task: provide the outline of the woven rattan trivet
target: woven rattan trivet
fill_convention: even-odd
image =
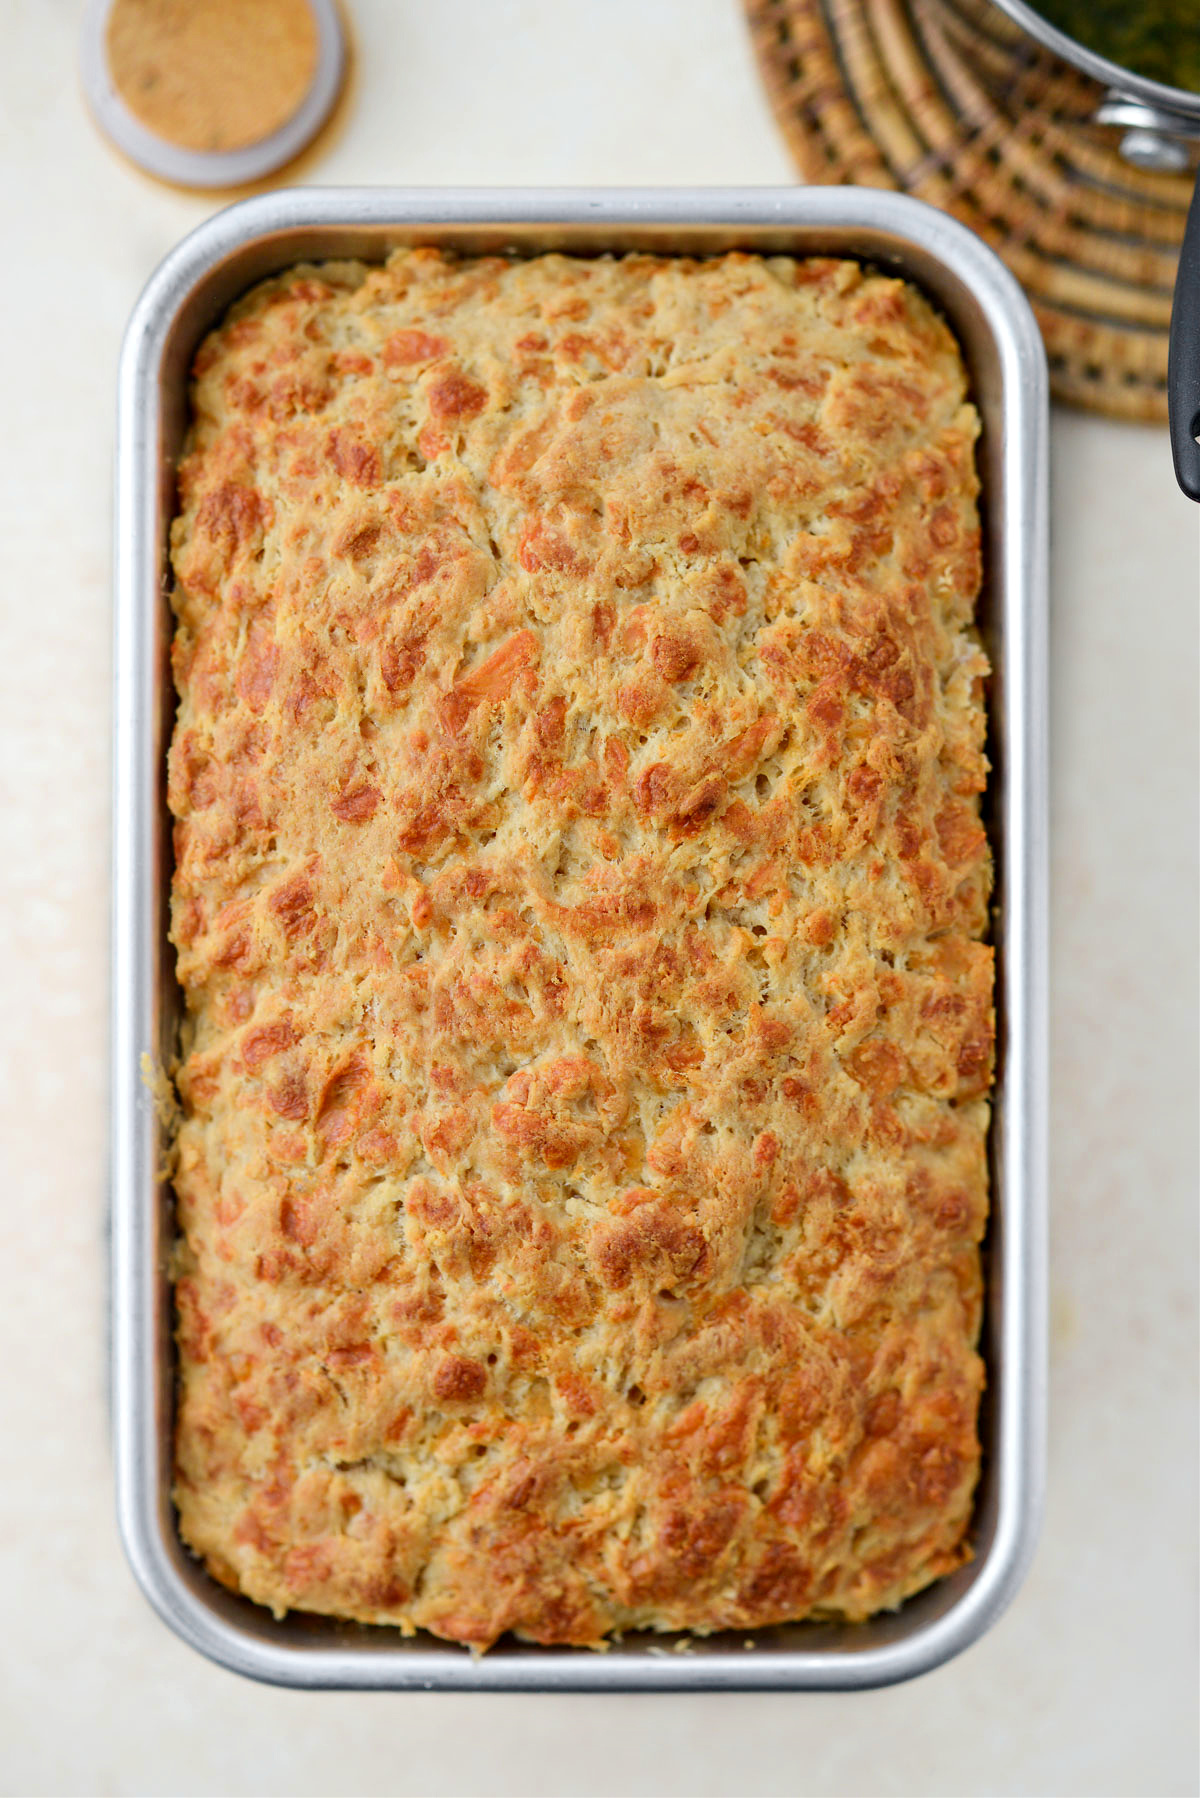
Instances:
[[[900,188],[955,214],[991,244],[1025,285],[1045,336],[1055,396],[1128,419],[1164,420],[1170,294],[1192,186],[1191,176],[1144,172],[1122,161],[1112,133],[1088,123],[1102,90],[1026,39],[989,0],[744,0],[771,103],[802,176],[809,181]]]

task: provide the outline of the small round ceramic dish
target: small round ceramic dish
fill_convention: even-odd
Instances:
[[[311,77],[294,108],[281,123],[256,140],[226,149],[209,150],[187,147],[153,131],[135,114],[117,85],[110,59],[110,22],[116,0],[89,0],[83,24],[81,61],[83,85],[90,106],[100,128],[123,153],[149,173],[168,182],[195,188],[219,188],[240,186],[257,181],[292,160],[310,142],[330,114],[343,82],[346,56],[344,33],[335,0],[306,0],[315,27],[316,47]]]

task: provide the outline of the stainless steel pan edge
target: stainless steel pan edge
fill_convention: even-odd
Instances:
[[[857,1689],[895,1682],[933,1668],[978,1639],[1009,1603],[1031,1560],[1043,1495],[1046,1380],[1047,804],[1046,580],[1047,378],[1041,339],[1024,295],[996,257],[961,225],[915,201],[876,190],[768,188],[695,190],[290,190],[240,203],[201,226],[164,260],[140,299],[129,325],[120,365],[116,486],[111,1205],[114,1447],[119,1525],[132,1570],[151,1604],[179,1636],[220,1664],[254,1678],[305,1688],[529,1690]],[[976,1513],[974,1562],[889,1615],[861,1625],[803,1624],[673,1647],[672,1638],[631,1638],[602,1654],[507,1643],[481,1658],[436,1640],[292,1615],[281,1621],[216,1585],[181,1547],[170,1506],[171,1319],[166,1270],[171,1224],[158,1117],[142,1066],[168,1057],[176,1002],[165,915],[169,844],[162,771],[172,700],[166,661],[165,534],[173,499],[173,460],[182,428],[187,361],[200,335],[234,296],[267,273],[307,256],[372,255],[413,240],[476,247],[715,250],[727,247],[855,254],[904,272],[931,292],[965,345],[981,414],[989,644],[995,664],[992,833],[998,856],[999,1084],[992,1138],[994,1220],[987,1247],[985,1466]]]

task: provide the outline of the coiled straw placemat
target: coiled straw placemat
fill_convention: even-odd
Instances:
[[[1157,421],[1166,418],[1167,337],[1174,275],[1192,184],[1191,176],[1141,171],[1119,157],[1115,133],[1089,124],[1102,90],[1032,43],[989,0],[744,0],[757,54],[775,115],[805,181],[902,188],[965,221],[995,248],[1026,287],[1045,337],[1056,397],[1127,418]]]

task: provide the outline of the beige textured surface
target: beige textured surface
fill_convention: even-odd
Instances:
[[[862,1619],[961,1565],[978,1462],[980,1267],[992,1037],[989,856],[981,819],[986,662],[972,625],[981,572],[973,410],[954,339],[915,288],[834,259],[453,259],[429,250],[296,271],[252,293],[200,348],[173,541],[177,712],[168,795],[176,819],[172,927],[187,1004],[177,1156],[181,1380],[176,1489],[184,1535],[217,1576],[263,1603],[431,1630],[485,1648],[504,1632],[594,1647],[613,1629],[744,1630],[817,1612]]]
[[[260,0],[251,8],[236,0],[115,0],[107,23],[106,50],[112,83],[134,116],[157,137],[193,151],[222,154],[260,142],[292,119],[310,88],[317,65],[317,27],[311,8],[302,0]]]
[[[103,1292],[110,440],[116,347],[148,269],[207,208],[145,185],[96,142],[70,78],[77,12],[28,0],[6,14],[0,139],[10,232],[39,272],[4,288],[6,431],[0,450],[5,508],[4,658],[0,668],[0,901],[7,949],[0,1129],[6,1160],[0,1231],[0,1346],[13,1377],[0,1388],[0,1568],[7,1620],[0,1655],[0,1784],[25,1793],[859,1794],[1186,1794],[1195,1792],[1195,1003],[1197,514],[1174,490],[1164,434],[1061,416],[1054,421],[1054,1020],[1052,1428],[1046,1529],[1028,1583],[1011,1611],[970,1654],[914,1685],[856,1698],[467,1699],[274,1693],[209,1667],[168,1636],[131,1584],[113,1530],[106,1424]],[[609,0],[601,33],[591,8],[506,5],[503,31],[481,31],[477,0],[445,0],[440,8],[356,0],[366,75],[346,135],[318,171],[325,180],[780,180],[790,173],[757,88],[733,0]]]

